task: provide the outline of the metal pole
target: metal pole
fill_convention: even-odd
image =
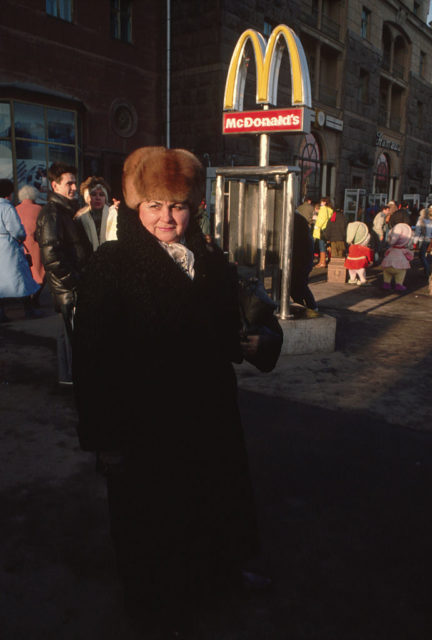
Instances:
[[[292,317],[289,310],[290,290],[290,286],[292,267],[292,249],[294,230],[294,216],[297,199],[298,180],[296,173],[292,172],[288,176],[284,186],[284,197],[283,240],[284,238],[282,257],[281,297],[280,312],[280,318],[285,319]]]
[[[244,246],[244,224],[246,192],[246,182],[242,179],[239,184],[239,204],[238,209],[237,232],[237,261],[243,260]]]
[[[224,177],[218,174],[216,177],[216,183],[215,206],[215,219],[214,234],[215,240],[222,248],[223,228],[224,198]]]
[[[166,79],[166,147],[170,149],[170,96],[171,88],[170,84],[171,64],[171,9],[170,0],[167,0],[167,5],[166,3],[167,10],[166,41],[167,41],[166,48],[167,66]]]
[[[259,183],[259,204],[258,227],[258,244],[257,248],[258,252],[258,265],[259,275],[263,276],[265,268],[265,264],[267,240],[267,179],[262,179]],[[269,134],[260,134],[260,142],[259,165],[260,167],[264,167],[268,166],[269,162],[270,138]],[[268,110],[268,105],[264,105],[264,110]]]

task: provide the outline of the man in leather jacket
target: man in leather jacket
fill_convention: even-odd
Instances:
[[[73,219],[78,207],[76,177],[76,168],[61,162],[53,163],[48,171],[48,178],[52,190],[48,196],[48,201],[39,214],[36,227],[35,237],[40,247],[42,260],[46,273],[47,282],[54,300],[55,309],[62,315],[63,327],[57,343],[58,352],[59,384],[72,384],[71,357],[71,339],[78,281],[86,263],[92,253],[91,246],[81,227]]]

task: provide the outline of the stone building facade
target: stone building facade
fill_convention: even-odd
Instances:
[[[78,166],[81,178],[93,174],[104,176],[111,185],[114,195],[121,196],[120,174],[125,155],[140,145],[160,143],[163,134],[161,73],[160,68],[165,65],[165,11],[163,6],[148,0],[132,3],[78,0],[3,0],[0,28],[0,177],[14,177],[16,190],[25,183],[32,183],[42,189],[42,199],[46,188],[46,169],[53,160],[64,160]]]
[[[194,3],[190,0],[173,0],[172,45],[172,145],[190,147],[209,165],[258,164],[258,141],[254,135],[221,136],[221,120],[224,85],[230,58],[238,38],[246,28],[252,28],[268,36],[274,26],[284,23],[293,28],[302,42],[309,63],[315,120],[309,136],[274,134],[271,139],[270,163],[299,164],[302,168],[302,194],[311,193],[315,198],[324,193],[330,194],[338,206],[343,206],[345,189],[362,190],[382,200],[392,198],[402,199],[405,194],[420,194],[423,201],[429,193],[432,155],[431,135],[432,47],[432,31],[426,23],[429,2],[382,0],[306,0],[302,2],[273,0],[203,1],[198,12],[194,12]],[[279,83],[278,106],[290,106],[290,84],[288,56],[284,56]],[[253,52],[250,48],[244,108],[256,109],[254,93],[255,69]]]
[[[257,135],[222,135],[223,94],[229,62],[237,40],[245,29],[252,28],[268,37],[274,27],[283,23],[294,29],[304,46],[311,79],[314,119],[310,134],[272,134],[269,162],[300,165],[303,195],[309,193],[315,198],[326,192],[342,207],[347,188],[399,199],[405,194],[419,194],[423,200],[429,192],[432,154],[432,31],[427,24],[428,0],[237,0],[170,0],[160,3],[143,0],[4,0],[0,30],[0,176],[13,176],[17,187],[26,182],[41,184],[48,164],[58,158],[77,163],[81,177],[100,172],[111,183],[114,195],[119,195],[122,159],[133,149],[144,144],[166,144],[191,148],[208,167],[259,163]],[[277,103],[284,108],[291,105],[291,84],[288,54],[283,53]],[[246,47],[248,62],[244,109],[255,109],[255,61],[251,46]]]

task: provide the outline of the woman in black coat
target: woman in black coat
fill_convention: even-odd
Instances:
[[[258,539],[246,451],[237,404],[236,380],[231,361],[241,362],[236,281],[219,247],[207,243],[193,217],[202,198],[203,174],[201,163],[187,151],[150,147],[136,150],[126,161],[123,176],[124,204],[118,211],[118,240],[103,244],[95,254],[80,287],[76,314],[74,344],[74,379],[79,418],[79,436],[82,449],[98,452],[107,471],[111,530],[129,612],[156,610],[167,620],[176,619],[196,605],[197,595],[239,577],[244,563],[258,552]]]

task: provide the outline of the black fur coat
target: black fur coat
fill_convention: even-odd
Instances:
[[[84,450],[122,450],[126,456],[126,464],[134,479],[134,509],[143,523],[142,534],[149,545],[158,548],[179,548],[184,557],[189,556],[185,548],[199,548],[207,555],[243,558],[257,550],[257,536],[245,445],[237,405],[236,381],[231,361],[241,361],[236,281],[220,249],[205,242],[199,228],[191,221],[185,241],[195,255],[195,279],[191,280],[142,225],[135,211],[120,206],[118,217],[118,241],[104,243],[95,254],[80,285],[76,317],[73,355],[74,381],[79,418],[78,435]],[[175,539],[164,539],[170,529],[175,532]]]

